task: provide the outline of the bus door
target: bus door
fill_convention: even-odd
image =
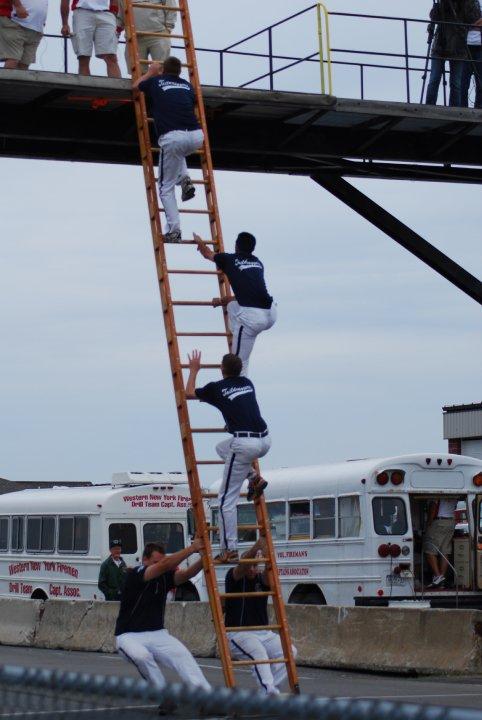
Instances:
[[[128,521],[124,518],[118,520],[114,518],[107,518],[108,530],[108,547],[103,550],[103,555],[107,556],[109,549],[110,543],[116,541],[121,543],[122,549],[122,556],[128,566],[133,567],[141,562],[142,552],[143,547],[141,534],[140,521]]]

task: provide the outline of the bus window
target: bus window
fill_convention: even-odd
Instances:
[[[271,502],[266,504],[271,527],[272,536],[273,540],[286,540],[286,506],[285,502]]]
[[[161,543],[165,548],[167,553],[174,553],[184,548],[184,535],[183,528],[181,523],[146,523],[143,527],[143,536],[144,544],[151,543]]]
[[[379,535],[402,535],[406,533],[408,528],[405,503],[402,498],[378,497],[372,500],[375,532]]]
[[[339,531],[339,537],[358,537],[360,534],[361,526],[360,505],[359,496],[346,496],[339,498],[338,505]]]
[[[237,506],[237,521],[238,525],[256,525],[257,523],[256,515],[253,503],[249,504],[242,504]],[[256,530],[242,529],[238,529],[238,542],[255,542],[257,537]]]
[[[335,499],[331,498],[313,499],[313,538],[334,538],[336,535],[335,508]]]
[[[11,549],[18,552],[23,551],[24,545],[24,518],[20,516],[12,517],[11,532]]]
[[[27,540],[26,547],[28,552],[53,552],[55,545],[55,517],[27,517]]]
[[[58,542],[58,553],[84,553],[88,552],[89,544],[89,519],[85,516],[71,516],[67,517],[59,517]]]
[[[0,520],[0,551],[8,551],[8,517],[2,517]]]
[[[192,507],[187,510],[187,522],[188,534],[190,537],[194,537],[196,532],[196,521]]]
[[[292,539],[302,538],[310,536],[310,505],[309,501],[296,501],[289,503],[289,538]]]
[[[123,554],[135,554],[137,551],[137,539],[136,526],[132,523],[113,523],[109,525],[109,544],[114,540],[120,540],[121,542]]]

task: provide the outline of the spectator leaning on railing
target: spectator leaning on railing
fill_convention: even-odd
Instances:
[[[79,62],[79,75],[90,75],[90,59],[95,48],[95,56],[103,59],[106,63],[108,76],[120,79],[121,75],[117,59],[117,49],[118,41],[116,29],[116,16],[119,8],[114,0],[73,0],[72,4],[73,18],[73,33],[71,34],[68,21],[69,17],[69,0],[61,0],[61,15],[62,23],[61,34],[65,37],[72,37],[72,44]]]
[[[133,8],[136,31],[169,33],[175,28],[177,12],[162,9],[148,8]],[[150,59],[163,62],[170,55],[171,47],[171,41],[169,37],[137,36],[137,40],[140,59],[146,60]],[[119,0],[118,33],[122,32],[125,28],[125,0]],[[125,57],[129,74],[132,74],[128,51],[128,44],[126,44]],[[177,7],[176,0],[164,0],[162,4],[169,7]],[[140,3],[151,5],[153,0],[136,0]]]
[[[36,51],[42,37],[47,14],[48,0],[24,0],[23,4],[20,0],[0,0],[0,60],[5,60],[5,69],[28,69],[29,65],[35,62]]]
[[[449,106],[461,106],[462,102],[461,92],[462,88],[462,76],[465,63],[468,59],[467,40],[467,25],[481,26],[482,22],[480,5],[478,0],[440,0],[435,2],[430,14],[430,18],[433,22],[437,23],[432,48],[431,74],[427,90],[426,103],[432,105],[437,104],[438,92],[446,60],[449,60],[450,72],[450,87]],[[434,27],[430,24],[429,31]]]

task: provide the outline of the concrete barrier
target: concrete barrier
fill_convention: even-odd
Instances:
[[[482,673],[482,611],[378,608],[344,608],[309,606],[287,606],[287,612],[294,643],[298,648],[298,664],[317,667],[429,674]],[[113,633],[119,603],[51,600],[46,602],[15,599],[0,599],[0,644],[25,645],[41,648],[111,652],[115,649]],[[214,657],[216,650],[215,636],[208,603],[176,603],[168,604],[166,610],[166,627],[198,657]]]

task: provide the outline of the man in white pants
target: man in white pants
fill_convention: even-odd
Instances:
[[[207,689],[211,688],[194,658],[187,648],[164,628],[164,616],[167,593],[174,587],[183,583],[198,573],[202,568],[202,560],[198,560],[186,569],[182,570],[176,569],[179,564],[192,554],[202,551],[203,547],[201,539],[195,539],[191,546],[166,557],[162,544],[148,543],[143,552],[142,565],[128,571],[121,597],[120,609],[115,628],[116,641],[118,652],[135,665],[142,677],[158,688],[164,687],[166,682],[158,665],[164,666],[176,671],[184,682]],[[175,711],[175,705],[167,704],[159,708],[160,714],[165,714]]]
[[[147,4],[146,8],[133,7],[133,12],[136,31],[152,32],[168,34],[175,28],[177,12],[167,9],[177,7],[177,0],[163,0],[162,4],[166,8],[149,7],[153,4],[151,0],[136,0],[136,4],[140,3]],[[139,58],[145,60],[150,59],[162,62],[171,54],[171,39],[167,37],[145,36],[137,36]],[[119,5],[118,22],[118,32],[122,32],[125,27],[125,0],[118,0]],[[129,55],[129,43],[126,43],[125,52],[125,57],[129,75],[132,71]]]
[[[249,360],[257,335],[273,326],[277,318],[276,306],[272,298],[268,293],[264,278],[264,265],[253,253],[256,245],[256,238],[248,232],[240,232],[235,243],[235,253],[215,253],[194,233],[194,238],[203,257],[215,263],[218,268],[227,276],[235,297],[213,298],[213,306],[227,305],[231,330],[233,334],[232,351],[241,358],[243,365],[242,374],[247,376]]]
[[[283,658],[284,655],[279,635],[269,630],[260,628],[259,630],[228,632],[231,654],[235,660],[265,660]],[[225,598],[225,627],[252,627],[269,625],[267,606],[268,597],[247,597],[238,598]],[[251,565],[242,563],[227,572],[225,580],[225,593],[245,593],[270,590],[266,572],[260,572],[260,566],[256,564]],[[279,694],[279,686],[287,679],[286,663],[252,665],[252,672],[257,681],[267,694]],[[255,558],[259,552],[264,558],[266,555],[266,543],[261,537],[252,548],[243,554],[243,558]],[[297,653],[296,648],[292,647],[294,658]]]
[[[90,59],[94,50],[96,56],[104,60],[106,64],[108,77],[115,78],[120,78],[121,74],[117,59],[117,53],[118,39],[116,29],[116,16],[118,9],[116,0],[72,0],[73,20],[73,31],[72,35],[68,24],[69,12],[69,0],[61,0],[61,15],[62,23],[61,34],[65,37],[72,37],[72,44],[79,63],[79,75],[90,75]]]
[[[241,376],[242,361],[238,356],[230,353],[223,357],[221,367],[223,380],[212,382],[201,388],[196,388],[196,379],[201,365],[201,354],[195,349],[189,359],[190,374],[186,386],[186,398],[191,399],[198,399],[220,409],[226,424],[227,430],[233,437],[218,444],[216,448],[217,453],[225,462],[223,480],[219,490],[219,521],[221,554],[215,559],[219,564],[237,562],[239,558],[237,548],[237,518],[236,507],[244,480],[248,477],[248,500],[260,495],[268,484],[252,468],[253,462],[267,453],[272,445],[267,426],[260,413],[253,384],[248,378]]]
[[[201,148],[205,139],[195,112],[196,98],[192,85],[180,77],[182,67],[179,59],[171,56],[165,60],[162,67],[160,63],[152,63],[146,73],[132,85],[148,95],[160,146],[159,173],[159,194],[165,212],[166,230],[163,236],[163,242],[177,243],[181,242],[180,218],[174,189],[177,185],[181,187],[183,201],[192,199],[195,194],[195,189],[188,172],[186,157]]]

